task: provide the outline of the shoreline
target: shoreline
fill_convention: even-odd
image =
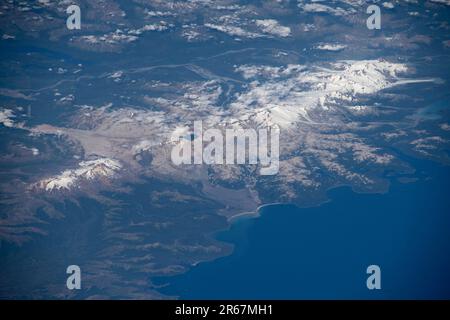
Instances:
[[[289,203],[275,202],[274,203],[264,204],[257,207],[255,211],[251,211],[243,212],[230,216],[227,220],[230,224],[232,224],[237,221],[243,219],[251,219],[260,217],[260,213],[259,211],[265,207],[276,205],[289,205]]]
[[[242,212],[232,215],[227,218],[227,222],[231,224],[241,219],[250,218],[248,219],[261,217],[260,216],[259,210],[269,206],[280,205],[292,205],[298,208],[306,208],[318,207],[329,202],[333,200],[329,195],[330,191],[342,188],[350,188],[353,193],[358,194],[385,194],[389,193],[391,186],[396,177],[390,177],[386,179],[386,185],[380,187],[372,190],[357,190],[354,186],[349,183],[343,183],[335,185],[325,189],[326,199],[325,199],[314,204],[302,206],[294,202],[273,202],[260,205],[253,211],[248,211]],[[418,181],[417,180],[410,182],[410,183],[414,183]]]

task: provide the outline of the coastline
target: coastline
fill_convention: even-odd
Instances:
[[[280,205],[287,205],[290,203],[275,202],[274,203],[264,204],[257,207],[255,211],[242,212],[231,216],[226,220],[231,224],[232,224],[237,221],[243,219],[249,219],[256,218],[260,217],[260,213],[259,211],[264,208],[269,206]]]
[[[319,207],[333,200],[328,196],[329,192],[341,188],[350,188],[353,193],[360,194],[385,194],[389,192],[392,183],[392,179],[394,179],[397,177],[392,177],[386,180],[386,184],[377,189],[369,190],[359,190],[349,183],[343,183],[335,185],[330,187],[325,190],[326,199],[310,205],[306,205],[302,206],[294,202],[273,202],[265,204],[260,205],[253,211],[246,211],[235,214],[228,217],[227,220],[228,223],[232,224],[237,221],[243,219],[251,219],[260,217],[260,210],[266,207],[278,205],[291,205],[295,206],[299,208],[308,208]],[[418,181],[413,181],[412,183]]]
[[[182,275],[174,279],[164,279],[169,285],[162,290],[164,294],[176,294],[179,299],[200,299],[205,297],[245,299],[249,297],[290,299],[315,298],[352,298],[373,299],[373,293],[361,289],[360,283],[365,283],[365,267],[374,261],[387,270],[402,271],[419,257],[428,257],[429,248],[446,249],[449,244],[441,237],[435,238],[433,242],[427,242],[435,232],[443,236],[450,221],[446,212],[446,201],[433,201],[434,205],[421,205],[410,201],[411,197],[415,199],[446,199],[444,186],[448,185],[447,175],[449,168],[432,166],[432,170],[426,170],[418,175],[418,181],[404,184],[393,177],[389,192],[365,193],[356,192],[349,185],[331,189],[342,189],[330,195],[326,209],[315,205],[308,214],[302,215],[297,210],[286,207],[279,210],[280,215],[264,214],[264,221],[249,224],[252,231],[244,236],[242,232],[249,229],[246,223],[234,225],[222,240],[241,246],[238,253],[233,257],[198,265],[187,271],[188,276]],[[391,284],[396,298],[410,298],[418,295],[425,297],[444,297],[437,291],[426,295],[412,284],[405,289],[402,280],[397,280],[386,273],[385,279]],[[424,262],[420,265],[433,280],[428,288],[434,290],[433,283],[439,283],[442,276],[439,271],[445,269],[449,260],[435,259],[440,263]],[[273,203],[259,206],[254,212],[243,212],[229,218],[230,223],[243,219],[251,219],[262,216],[261,208],[276,205],[288,205],[285,203]],[[272,274],[274,266],[284,267],[283,272],[266,281],[261,291],[261,277]],[[405,246],[409,246],[410,241],[418,245],[417,250],[403,256]],[[329,273],[328,266],[334,263],[342,277],[335,277]],[[431,209],[432,213],[423,214],[425,209]],[[429,162],[425,162],[423,169],[428,169]],[[346,210],[351,202],[353,210]],[[386,255],[386,248],[393,248],[390,252]],[[267,256],[274,257],[272,261],[267,261]],[[285,286],[286,281],[291,281],[289,286]],[[417,236],[417,230],[422,232]],[[213,288],[220,287],[220,291]],[[386,296],[392,293],[385,292]]]

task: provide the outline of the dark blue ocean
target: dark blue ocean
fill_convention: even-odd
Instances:
[[[356,194],[347,186],[329,191],[330,201],[319,206],[301,209],[290,205],[275,205],[262,208],[260,218],[245,218],[235,221],[230,229],[215,236],[219,239],[236,245],[232,255],[209,262],[200,263],[185,274],[174,277],[157,279],[157,283],[167,285],[160,289],[163,293],[178,296],[182,299],[409,299],[434,299],[450,298],[450,168],[424,161],[415,175],[419,181],[404,184],[393,178],[389,192],[385,194]],[[373,264],[381,267],[381,290],[368,290],[366,286],[366,268]]]

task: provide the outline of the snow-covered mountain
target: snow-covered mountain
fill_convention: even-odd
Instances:
[[[36,186],[47,191],[64,190],[69,190],[77,187],[80,183],[88,181],[93,181],[104,178],[109,179],[115,176],[123,166],[118,161],[106,158],[100,158],[93,160],[79,162],[79,168],[66,170],[56,176],[44,179],[38,182]]]
[[[246,79],[251,80],[248,90],[239,95],[230,107],[233,113],[232,117],[236,117],[239,121],[252,121],[261,126],[267,126],[278,125],[283,128],[287,128],[298,121],[315,122],[315,110],[318,108],[332,112],[331,107],[343,107],[357,100],[360,95],[374,94],[382,90],[400,84],[400,76],[405,74],[409,70],[405,64],[396,63],[380,60],[348,60],[333,63],[326,67],[320,66],[289,65],[280,67],[275,67],[260,65],[244,65],[236,68]],[[408,81],[402,81],[403,85]]]

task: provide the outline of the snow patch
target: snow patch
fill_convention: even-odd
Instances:
[[[43,180],[37,183],[38,187],[47,191],[60,190],[64,189],[69,190],[76,186],[80,181],[92,181],[103,177],[106,178],[111,178],[122,168],[121,164],[116,160],[106,158],[94,159],[96,160],[83,161],[79,163],[79,168],[67,170],[63,171],[60,175]]]

